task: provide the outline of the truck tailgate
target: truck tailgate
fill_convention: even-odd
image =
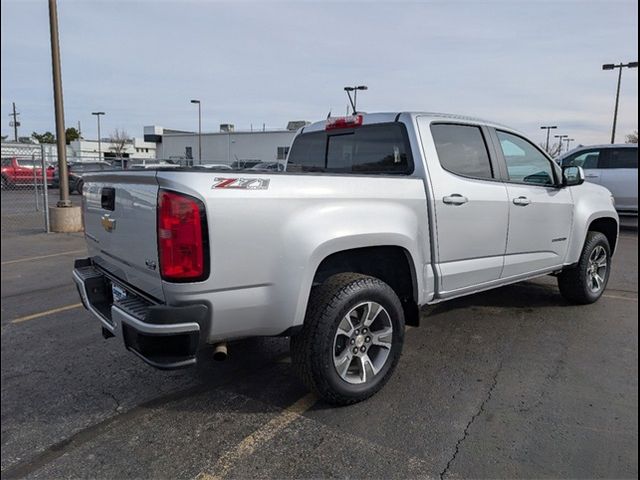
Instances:
[[[121,172],[107,172],[85,175],[84,204],[83,211],[86,237],[90,255],[95,263],[119,280],[136,288],[160,301],[164,300],[161,277],[159,271],[156,216],[158,188],[155,171],[125,171]]]

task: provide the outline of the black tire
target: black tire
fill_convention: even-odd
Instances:
[[[324,283],[312,289],[302,331],[291,338],[291,352],[293,366],[305,385],[328,403],[339,405],[347,405],[359,402],[371,396],[381,389],[393,373],[401,354],[404,337],[404,314],[400,301],[395,293],[387,284],[376,278],[354,273],[341,273],[328,278]],[[334,365],[335,340],[338,327],[347,314],[364,302],[374,302],[385,309],[384,320],[392,326],[390,346],[387,356],[377,373],[363,383],[353,384],[342,378]]]
[[[82,195],[83,187],[83,180],[78,180],[76,183],[75,188],[76,192],[81,195]]]
[[[590,304],[596,302],[601,296],[606,288],[609,279],[611,268],[611,249],[607,237],[603,234],[599,232],[589,231],[578,264],[574,267],[564,270],[558,277],[558,285],[561,293],[565,299],[573,303],[580,304]],[[601,288],[594,290],[590,284],[589,276],[590,260],[591,256],[598,247],[604,248],[606,255],[606,270],[604,274]]]
[[[12,186],[11,182],[6,178],[3,175],[1,178],[1,189],[3,190],[7,190],[11,188]]]

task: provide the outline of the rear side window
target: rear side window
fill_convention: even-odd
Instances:
[[[410,174],[413,170],[413,163],[405,127],[398,123],[367,125],[351,129],[332,132],[313,132],[299,135],[294,141],[289,154],[286,171],[291,172],[317,172],[365,174]]]
[[[579,152],[568,157],[563,160],[563,166],[579,166],[586,170],[591,169],[598,169],[600,160],[600,150],[593,149],[595,150],[590,150]]]
[[[607,155],[602,167],[606,169],[638,169],[638,152],[637,148],[613,148],[608,150]]]
[[[448,124],[433,124],[431,128],[441,166],[446,170],[452,173],[474,178],[487,179],[493,178],[493,173],[486,144],[481,129],[475,126],[471,126]]]

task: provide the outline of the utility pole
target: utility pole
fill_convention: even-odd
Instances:
[[[69,197],[68,174],[66,156],[66,140],[64,118],[63,98],[59,44],[57,7],[56,0],[48,0],[49,10],[50,34],[51,47],[52,67],[56,131],[57,152],[58,158],[59,186],[59,200],[56,207],[72,207]]]
[[[602,70],[609,70],[618,69],[618,75],[616,95],[614,113],[612,132],[611,139],[611,144],[615,144],[615,138],[617,122],[617,118],[619,102],[619,98],[621,85],[621,77],[623,68],[638,68],[638,61],[634,62],[630,62],[626,64],[606,64],[602,65]]]
[[[14,118],[10,124],[12,127],[13,125],[14,133],[14,140],[17,144],[18,140],[18,126],[20,126],[20,124],[17,119],[17,116],[20,114],[16,110],[15,102],[12,102],[13,111],[14,112],[8,115]]]
[[[559,127],[555,126],[541,126],[540,129],[546,129],[546,149],[547,153],[549,152],[549,148],[550,132],[551,129],[556,129]]]

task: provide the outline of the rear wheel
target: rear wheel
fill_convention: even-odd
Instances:
[[[6,179],[3,175],[1,178],[1,189],[4,190],[11,188],[11,184],[8,179]]]
[[[329,403],[345,405],[361,401],[376,393],[390,378],[400,357],[404,336],[404,315],[399,299],[393,290],[379,279],[358,274],[346,273],[332,276],[321,285],[312,289],[303,330],[291,339],[291,348],[293,364],[304,384]]]
[[[82,195],[83,189],[83,180],[78,180],[75,187],[76,191],[81,195]]]
[[[609,278],[611,266],[611,249],[607,238],[603,233],[589,231],[579,262],[575,267],[563,271],[558,277],[558,283],[561,294],[569,301],[580,304],[587,304],[596,302],[604,292]]]

